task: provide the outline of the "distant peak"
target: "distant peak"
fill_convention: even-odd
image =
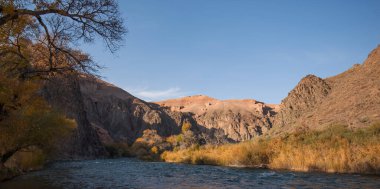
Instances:
[[[320,78],[312,74],[308,74],[308,75],[303,78],[306,79],[313,79]]]
[[[257,104],[266,104],[263,102],[261,102],[254,99],[233,99],[221,100],[205,95],[191,95],[193,96],[188,96],[174,99],[170,99],[162,101],[155,102],[156,104],[165,105],[170,105],[177,104],[175,105],[182,104],[195,104],[214,103],[218,102],[223,103],[221,102],[228,103],[238,103]]]
[[[215,100],[217,99],[204,95],[191,95],[193,96],[188,96],[183,98],[189,98],[204,99],[215,99]]]
[[[302,80],[298,83],[303,84],[301,83],[306,83],[318,81],[324,80],[323,79],[312,74],[310,74],[308,75],[301,79]]]

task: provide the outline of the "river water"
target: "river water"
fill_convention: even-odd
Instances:
[[[217,189],[222,188],[327,188],[342,188],[346,189],[355,188],[380,188],[380,176],[369,176],[353,174],[335,174],[313,173],[305,173],[286,171],[277,171],[262,169],[233,168],[203,165],[197,165],[175,164],[159,162],[146,162],[131,158],[113,159],[58,162],[49,165],[43,170],[30,173],[0,184],[0,189],[45,189],[76,188],[80,189],[107,188],[156,188],[160,189],[173,188],[213,188]]]

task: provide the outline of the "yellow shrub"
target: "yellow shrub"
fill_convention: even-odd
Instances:
[[[157,146],[153,146],[150,151],[154,154],[158,154],[159,152],[159,150]]]
[[[181,130],[182,128],[182,133],[186,133],[185,132],[190,130],[192,126],[190,122],[186,121],[183,123]]]

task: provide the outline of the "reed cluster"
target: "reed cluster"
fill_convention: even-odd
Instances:
[[[204,164],[230,166],[259,167],[267,167],[273,169],[284,169],[302,171],[318,171],[329,172],[352,173],[357,173],[380,174],[380,122],[365,128],[353,130],[341,125],[332,126],[325,130],[321,131],[305,131],[274,137],[263,136],[250,141],[243,142],[236,144],[229,144],[218,146],[203,146],[174,151],[165,151],[160,157],[167,162],[176,162],[196,164]]]

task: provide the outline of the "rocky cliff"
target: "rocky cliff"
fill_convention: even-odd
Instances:
[[[93,80],[82,78],[80,84],[82,94],[87,116],[91,124],[97,131],[103,143],[122,142],[130,144],[143,135],[143,131],[147,129],[156,130],[160,136],[168,136],[180,133],[182,124],[186,121],[192,124],[191,130],[198,134],[203,133],[210,135],[215,134],[215,131],[223,131],[223,134],[232,141],[241,141],[250,139],[255,136],[265,133],[271,128],[272,120],[278,109],[277,105],[269,105],[253,100],[226,100],[222,101],[201,95],[197,96],[180,99],[175,99],[157,103],[149,103],[135,97],[122,89],[100,80]]]
[[[135,97],[122,89],[100,80],[93,80],[82,78],[81,81],[81,89],[88,118],[92,125],[98,132],[103,143],[114,142],[122,142],[130,144],[134,142],[138,137],[142,136],[144,130],[148,129],[157,130],[157,133],[162,136],[168,136],[180,133],[183,121],[187,120],[191,116],[177,112],[173,112],[162,108],[155,104],[148,103]]]
[[[275,119],[273,132],[277,133],[291,131],[304,128],[318,129],[322,129],[329,126],[338,124],[347,125],[352,128],[368,126],[375,122],[380,120],[380,46],[371,52],[363,64],[356,64],[350,69],[336,76],[323,79],[311,75],[304,77],[282,102],[280,106],[281,109]]]
[[[147,129],[156,130],[160,136],[167,136],[179,134],[182,126],[185,121],[192,124],[191,130],[196,134],[204,133],[212,139],[216,132],[232,141],[242,141],[267,132],[272,127],[272,118],[276,114],[278,106],[274,105],[269,105],[253,100],[225,100],[223,101],[200,95],[181,99],[175,99],[157,103],[149,103],[137,98],[125,91],[113,85],[97,79],[82,76],[75,79],[70,79],[56,78],[50,81],[46,85],[44,95],[53,106],[64,112],[70,117],[76,119],[78,124],[78,132],[73,141],[66,145],[64,151],[70,154],[85,156],[96,156],[105,155],[104,149],[101,147],[105,144],[120,143],[126,143],[131,144],[139,137],[143,136],[143,131]]]
[[[81,92],[79,78],[75,75],[70,75],[63,77],[58,76],[52,78],[45,82],[42,94],[52,107],[64,113],[68,117],[76,120],[77,124],[77,128],[75,134],[68,140],[63,142],[59,150],[61,158],[81,158],[85,157],[90,158],[107,156],[107,152],[103,146],[95,129],[88,118],[87,112],[87,108],[84,103],[84,97]]]
[[[164,136],[168,136],[180,133],[182,124],[185,121],[193,122],[190,115],[182,113],[170,111],[162,108],[155,104],[145,102],[135,97],[123,90],[101,80],[93,78],[81,76],[72,76],[68,77],[55,77],[46,82],[43,92],[43,95],[53,107],[64,113],[69,117],[75,119],[77,123],[77,130],[74,136],[70,140],[66,141],[62,145],[60,150],[62,158],[102,157],[107,155],[104,145],[115,143],[125,143],[132,144],[138,137],[142,136],[144,130],[149,129],[156,130],[159,135]]]
[[[157,102],[157,104],[163,107],[166,107],[174,112],[190,113],[201,131],[208,132],[205,130],[221,130],[227,137],[229,139],[233,141],[241,141],[248,140],[254,137],[268,132],[268,131],[272,126],[272,119],[278,110],[278,106],[266,104],[258,101],[249,99],[247,100],[218,100],[207,96],[199,95],[175,99],[165,101]]]

